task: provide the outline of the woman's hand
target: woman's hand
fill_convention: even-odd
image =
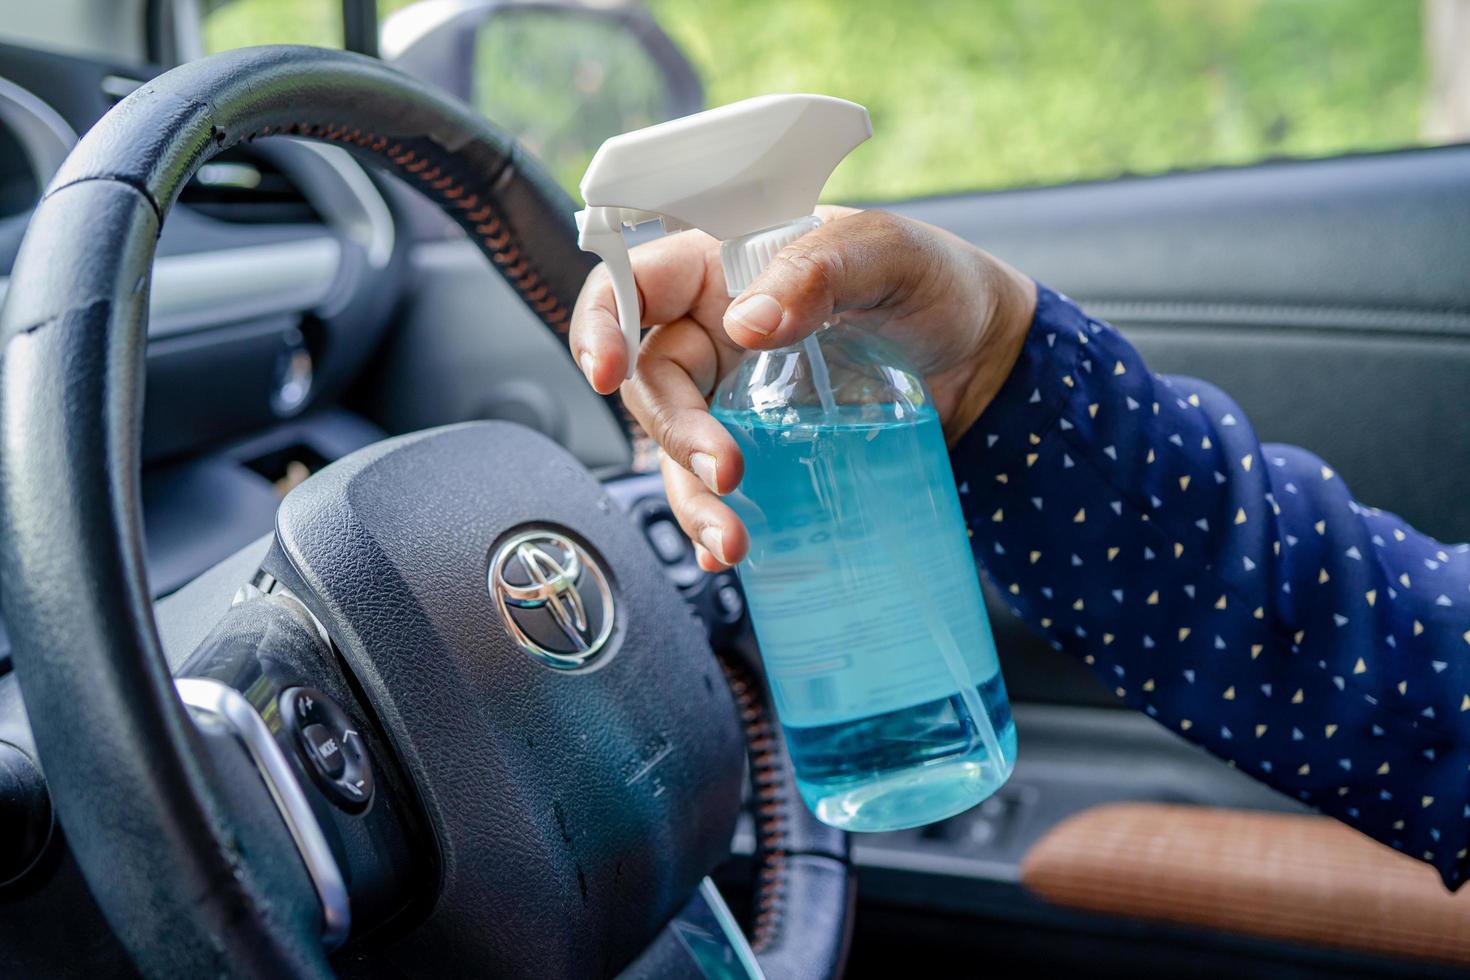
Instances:
[[[719,498],[739,485],[744,464],[734,439],[709,412],[708,403],[720,379],[750,350],[790,346],[835,317],[859,326],[867,324],[904,348],[925,378],[950,441],[967,431],[997,392],[1017,358],[1035,307],[1035,286],[1028,278],[977,248],[938,228],[885,213],[823,208],[826,223],[786,247],[739,298],[728,298],[716,240],[696,230],[667,236],[632,250],[644,327],[653,327],[643,339],[635,376],[623,383],[627,361],[609,277],[601,265],[591,274],[579,297],[570,327],[571,350],[592,386],[605,395],[622,385],[623,402],[662,449],[661,463],[668,499],[703,568],[714,572],[744,558],[749,536],[732,509]]]

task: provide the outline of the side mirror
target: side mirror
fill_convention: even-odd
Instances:
[[[680,49],[641,6],[626,2],[580,2],[576,0],[422,0],[392,15],[382,26],[382,56],[398,67],[463,99],[513,135],[571,189],[597,149],[609,136],[701,110],[705,96],[696,71]]]

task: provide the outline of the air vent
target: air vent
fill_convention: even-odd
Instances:
[[[221,153],[203,166],[181,193],[179,201],[197,212],[218,220],[243,224],[281,224],[322,223],[322,217],[297,187],[294,181],[277,167],[263,154],[236,147]]]

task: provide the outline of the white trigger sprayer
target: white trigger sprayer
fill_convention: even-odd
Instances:
[[[868,113],[861,105],[832,97],[794,94],[757,97],[614,137],[602,143],[579,186],[587,208],[576,214],[580,248],[598,254],[610,272],[631,378],[636,364],[640,333],[638,295],[623,229],[659,218],[665,232],[697,228],[722,241],[721,254],[729,296],[738,296],[781,248],[821,223],[813,214],[822,187],[841,159],[872,134]]]

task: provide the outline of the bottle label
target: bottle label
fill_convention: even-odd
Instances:
[[[826,726],[892,712],[981,686],[997,673],[998,663],[938,421],[931,413],[919,422],[789,428],[737,427],[722,418],[741,442],[747,474],[732,502],[751,532],[752,551],[740,571],[779,713],[787,727]]]
[[[823,726],[879,715],[957,694],[963,685],[977,688],[996,673],[996,658],[979,603],[973,560],[949,563],[951,571],[926,578],[918,588],[897,568],[844,576],[843,595],[833,596],[829,590],[788,587],[750,602],[780,716],[789,727]]]

